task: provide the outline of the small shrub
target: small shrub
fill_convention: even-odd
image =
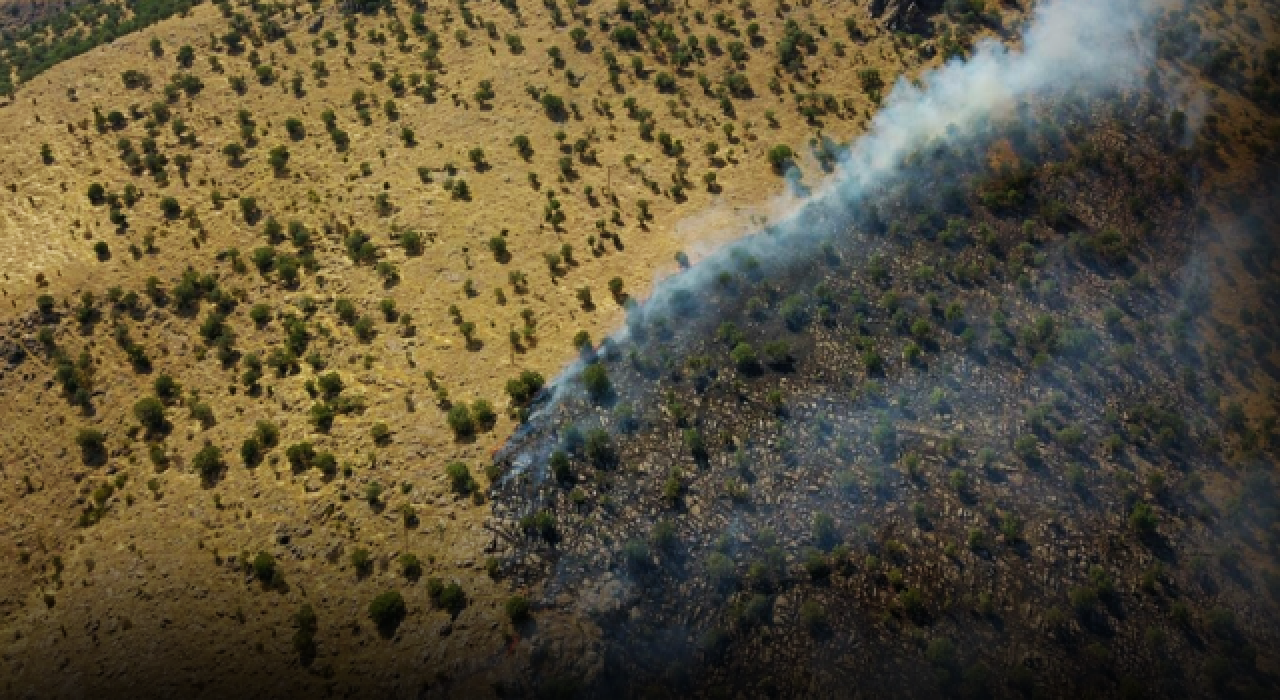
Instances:
[[[783,144],[775,146],[768,151],[767,156],[772,167],[777,171],[782,171],[791,163],[794,153],[789,146]]]
[[[420,561],[416,555],[406,552],[400,556],[399,560],[401,567],[402,574],[410,581],[415,581],[422,576],[422,566]]]
[[[1153,508],[1150,504],[1143,502],[1139,502],[1134,507],[1129,517],[1129,523],[1132,529],[1140,536],[1148,536],[1155,532],[1158,524],[1158,518]]]
[[[507,616],[513,624],[520,624],[527,620],[530,614],[531,607],[529,602],[524,596],[516,595],[508,599],[504,605],[504,610]]]
[[[449,481],[451,490],[456,494],[463,495],[470,493],[476,486],[475,480],[466,464],[461,462],[452,462],[446,466],[445,470],[446,476]]]
[[[493,426],[496,421],[496,414],[490,402],[485,399],[478,399],[471,405],[471,411],[473,419],[477,426],[483,429],[487,429]]]
[[[181,214],[181,206],[177,199],[173,197],[164,197],[160,203],[161,210],[166,219],[177,219]]]
[[[447,414],[447,423],[457,438],[465,438],[475,433],[475,421],[469,408],[464,403],[455,403],[449,410]]]
[[[360,576],[366,575],[372,570],[373,560],[368,550],[364,548],[357,548],[352,553],[350,557],[350,561],[353,567]]]
[[[461,611],[466,605],[466,596],[460,585],[454,582],[445,583],[439,579],[434,578],[427,581],[427,588],[428,596],[436,606],[449,612],[454,615]]]
[[[802,625],[811,633],[815,634],[824,630],[827,625],[827,614],[825,608],[818,601],[809,600],[802,604],[799,612]]]
[[[593,363],[583,371],[583,383],[590,396],[595,400],[599,401],[608,396],[611,390],[611,386],[607,371],[603,365],[599,363]]]
[[[278,573],[275,562],[272,556],[264,551],[259,551],[252,561],[252,569],[255,577],[261,582],[268,585],[275,583]]]
[[[303,664],[307,666],[316,655],[315,635],[318,630],[317,618],[311,604],[303,603],[293,618],[297,627],[293,637],[293,645]]]
[[[105,434],[98,430],[91,428],[82,428],[77,432],[76,441],[82,452],[82,458],[84,462],[89,463],[95,462],[105,455]]]
[[[198,451],[192,460],[192,467],[207,484],[215,481],[225,468],[221,455],[221,451],[217,446],[207,445]]]
[[[163,432],[168,428],[168,423],[164,413],[164,405],[160,400],[154,397],[145,397],[134,404],[133,411],[135,418],[152,434],[158,434]]]
[[[382,633],[388,636],[394,633],[407,613],[407,608],[402,596],[398,591],[387,591],[374,598],[369,607],[369,615]]]

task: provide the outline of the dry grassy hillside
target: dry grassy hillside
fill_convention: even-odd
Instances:
[[[941,2],[564,2],[208,3],[103,1],[0,45],[0,73],[16,86],[0,107],[0,413],[0,695],[201,695],[382,692],[493,695],[495,685],[555,657],[586,673],[600,664],[593,629],[570,599],[538,611],[533,626],[512,627],[506,605],[517,590],[493,576],[485,497],[492,452],[515,428],[531,390],[620,323],[626,303],[712,246],[774,217],[797,191],[822,179],[837,146],[860,133],[893,83],[965,50],[973,35],[1005,36],[1024,11],[1013,2],[988,15],[955,1],[922,26]],[[1238,145],[1272,140],[1274,120],[1254,102],[1226,89],[1207,99],[1223,160],[1213,179],[1228,185],[1260,176]],[[109,7],[123,20],[174,15],[21,79],[33,44],[75,53],[64,36],[108,31]],[[1201,22],[1259,57],[1268,40],[1243,18],[1268,19],[1268,3],[1197,10]],[[1266,292],[1240,271],[1242,241],[1224,235],[1211,259],[1243,286],[1229,289],[1216,311],[1225,324],[1236,324],[1234,298]],[[378,630],[369,604],[389,591],[403,596],[403,622]],[[1262,383],[1244,386],[1257,417],[1274,414],[1274,394]],[[797,183],[781,175],[791,163],[800,169]]]
[[[936,58],[942,40],[896,39],[859,4],[570,5],[452,4],[405,5],[348,14],[336,5],[204,5],[55,66],[21,85],[0,112],[4,195],[0,200],[6,364],[0,384],[6,405],[1,582],[6,695],[90,685],[118,692],[144,692],[147,675],[215,695],[250,687],[403,682],[380,675],[387,659],[419,654],[432,679],[489,688],[483,674],[525,664],[532,647],[566,656],[556,639],[583,640],[549,610],[533,642],[511,638],[500,605],[512,592],[485,572],[482,488],[445,475],[444,465],[460,460],[482,485],[489,453],[513,426],[504,387],[524,369],[552,377],[573,355],[578,331],[598,339],[619,321],[623,302],[678,266],[674,256],[768,218],[786,187],[767,151],[788,144],[808,183],[821,178],[826,139],[841,143],[864,127],[879,91]],[[388,589],[402,592],[410,613],[391,640],[380,639],[369,621],[369,602]],[[460,583],[467,605],[456,617],[432,600],[428,578]],[[304,604],[318,622],[313,639],[294,638]],[[445,418],[478,407],[475,431]],[[985,32],[972,15],[946,23]],[[218,667],[254,669],[229,678]]]

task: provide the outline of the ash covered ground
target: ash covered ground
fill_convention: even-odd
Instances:
[[[626,330],[607,340],[534,401],[529,420],[498,457],[504,475],[494,491],[493,548],[508,579],[543,604],[574,607],[597,622],[605,642],[604,667],[592,677],[559,676],[548,659],[541,687],[584,689],[592,694],[736,696],[1130,696],[1271,695],[1276,687],[1267,662],[1276,646],[1274,427],[1253,428],[1221,393],[1240,377],[1275,375],[1268,358],[1277,329],[1263,317],[1253,344],[1209,344],[1199,330],[1215,326],[1198,243],[1215,232],[1196,196],[1201,153],[1181,148],[1180,120],[1155,98],[1118,94],[1064,99],[980,126],[976,138],[919,149],[902,173],[853,198],[819,197],[784,225],[706,258],[632,311]],[[1275,284],[1275,240],[1259,225],[1249,255],[1255,274]]]

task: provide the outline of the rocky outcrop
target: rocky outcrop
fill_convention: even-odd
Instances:
[[[890,30],[924,33],[930,29],[929,17],[941,11],[944,0],[873,0],[870,9],[873,17],[881,20]]]

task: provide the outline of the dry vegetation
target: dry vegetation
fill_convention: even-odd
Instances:
[[[824,175],[836,147],[859,133],[893,82],[965,49],[972,35],[1003,33],[998,15],[971,11],[981,3],[949,3],[928,37],[903,3],[824,3],[458,2],[422,3],[122,3],[103,0],[4,35],[0,55],[0,300],[4,455],[0,474],[0,694],[73,694],[86,686],[119,693],[231,693],[434,688],[457,694],[493,694],[495,680],[522,677],[533,659],[572,659],[556,673],[586,674],[600,667],[592,626],[569,605],[517,599],[487,551],[491,453],[517,425],[530,390],[623,320],[625,304],[700,250],[762,224],[791,197],[781,171],[794,163],[810,185]],[[1229,85],[1208,100],[1220,159],[1213,177],[1227,186],[1253,179],[1252,144],[1267,145],[1274,135],[1267,94]],[[1229,38],[1256,62],[1245,75],[1275,75],[1275,58],[1261,54],[1270,25],[1262,5],[1199,12],[1204,29]],[[1265,293],[1243,269],[1237,240],[1215,241],[1215,268],[1242,283],[1226,299]],[[1255,423],[1275,413],[1268,382],[1240,383]],[[1226,327],[1238,327],[1231,301],[1214,309]],[[1006,25],[1022,11],[1003,7]]]
[[[582,330],[598,338],[618,321],[622,302],[677,265],[672,255],[701,237],[733,235],[783,186],[765,151],[787,143],[814,178],[821,169],[808,144],[820,134],[842,141],[863,126],[874,104],[848,63],[878,67],[884,82],[922,65],[922,55],[877,27],[864,8],[714,6],[674,9],[483,4],[344,10],[335,5],[202,5],[48,68],[9,45],[1,53],[17,90],[0,114],[5,134],[25,134],[0,146],[7,177],[0,234],[10,331],[5,351],[24,355],[4,371],[7,449],[4,601],[9,689],[92,676],[95,683],[125,687],[181,658],[199,659],[198,683],[298,683],[297,675],[269,676],[300,661],[290,631],[304,602],[318,619],[310,665],[318,674],[356,681],[406,645],[433,649],[433,666],[465,680],[503,647],[502,630],[490,628],[509,592],[487,576],[479,523],[487,453],[512,426],[504,386],[525,369],[552,376],[573,353],[572,338]],[[386,589],[402,590],[410,613],[395,643],[371,642],[367,606]],[[414,555],[421,576],[460,583],[470,604],[452,621],[402,569],[401,555]],[[794,72],[780,67],[777,46],[790,19],[814,40]],[[448,424],[446,409],[488,400],[495,416],[459,439]],[[78,20],[35,26],[43,46],[112,18],[94,4]],[[135,658],[140,673],[114,677],[106,667],[149,643],[170,651]],[[478,483],[455,494],[444,466],[465,463]],[[219,678],[206,659],[247,668],[269,658],[241,678]],[[691,62],[677,71],[673,36]],[[609,84],[608,54],[618,62],[617,86]],[[156,17],[176,8],[152,3]],[[545,255],[562,256],[553,274]],[[696,212],[697,226],[677,225]]]
[[[1102,696],[1124,689],[1261,694],[1271,687],[1280,576],[1275,570],[1275,414],[1252,423],[1234,397],[1238,380],[1275,375],[1273,323],[1260,321],[1250,350],[1223,356],[1194,329],[1211,326],[1207,280],[1186,264],[1194,258],[1193,196],[1182,174],[1196,161],[1155,99],[1114,104],[1079,100],[1038,113],[1034,131],[1017,124],[951,150],[934,148],[908,175],[874,191],[844,216],[845,201],[813,205],[796,226],[822,240],[791,242],[813,250],[778,261],[767,241],[707,262],[705,290],[629,316],[630,339],[602,349],[577,381],[561,385],[553,410],[537,411],[498,458],[508,476],[492,499],[505,572],[553,597],[579,600],[609,633],[599,690],[653,683],[675,694],[837,695],[851,683],[874,695],[1018,696],[1032,691]],[[1251,275],[1263,285],[1275,285],[1274,268],[1262,262]],[[1011,171],[990,168],[993,149],[1015,163]],[[1275,244],[1259,240],[1256,256],[1274,263]],[[1207,491],[1211,482],[1224,486],[1226,500]],[[1252,327],[1260,309],[1245,306]]]

